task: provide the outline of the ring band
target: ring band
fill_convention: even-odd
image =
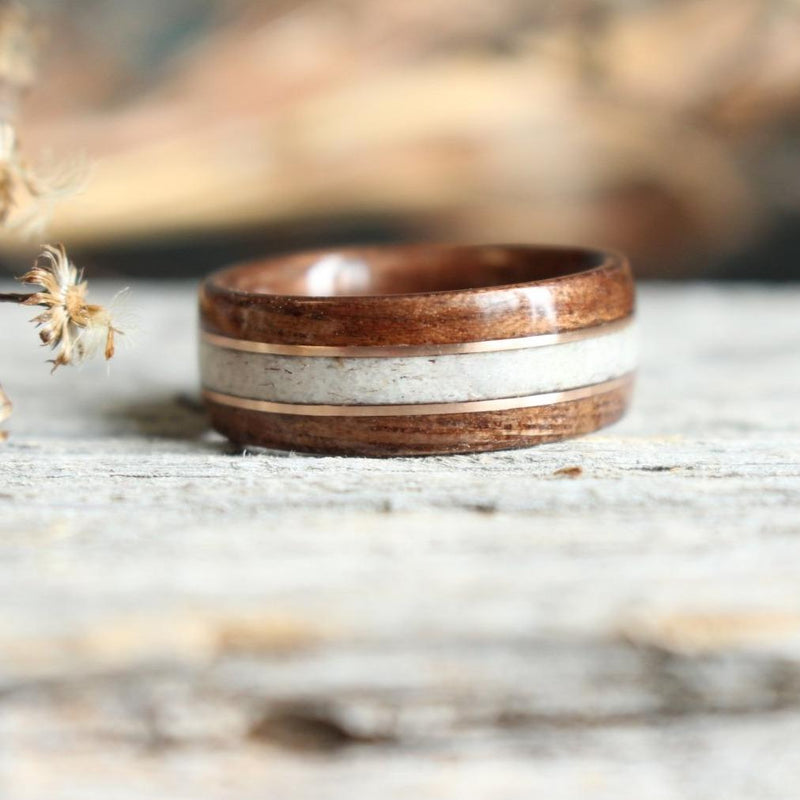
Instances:
[[[636,362],[633,280],[626,259],[616,254],[568,248],[416,246],[314,252],[237,266],[212,275],[201,288],[201,372],[205,400],[215,427],[237,443],[325,453],[387,455],[469,452],[525,446],[587,433],[619,419],[628,404]]]

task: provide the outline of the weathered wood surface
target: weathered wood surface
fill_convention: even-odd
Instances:
[[[139,318],[136,346],[114,363],[109,378],[100,364],[49,377],[23,309],[4,309],[1,379],[16,405],[9,442],[0,451],[0,792],[2,800],[297,798],[697,798],[794,798],[800,789],[800,289],[646,288],[640,301],[645,355],[634,412],[624,422],[598,436],[528,451],[431,459],[372,461],[234,451],[206,428],[196,408],[194,288],[137,285],[133,295]]]

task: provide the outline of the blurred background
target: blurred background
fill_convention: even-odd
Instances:
[[[28,156],[85,154],[94,167],[85,191],[59,206],[49,239],[67,241],[77,260],[99,273],[167,277],[196,275],[244,256],[326,244],[412,240],[548,242],[605,245],[629,252],[641,276],[781,280],[800,278],[800,8],[798,0],[214,0],[30,0],[47,27],[38,82],[26,100],[19,129]],[[1,252],[7,270],[15,270],[34,251],[7,241]]]

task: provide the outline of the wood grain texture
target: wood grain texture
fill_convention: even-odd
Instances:
[[[632,414],[603,434],[525,451],[423,459],[376,461],[237,451],[208,429],[196,403],[193,288],[136,285],[133,293],[141,318],[137,349],[121,353],[107,380],[100,364],[50,377],[24,309],[10,309],[3,322],[2,379],[16,407],[0,459],[0,793],[3,800],[197,800],[382,797],[449,798],[614,798],[787,800],[800,784],[800,450],[799,289],[645,288],[640,301],[645,353]]]

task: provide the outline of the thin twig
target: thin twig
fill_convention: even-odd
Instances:
[[[0,302],[5,302],[22,304],[33,296],[33,294],[23,293],[0,293]]]

